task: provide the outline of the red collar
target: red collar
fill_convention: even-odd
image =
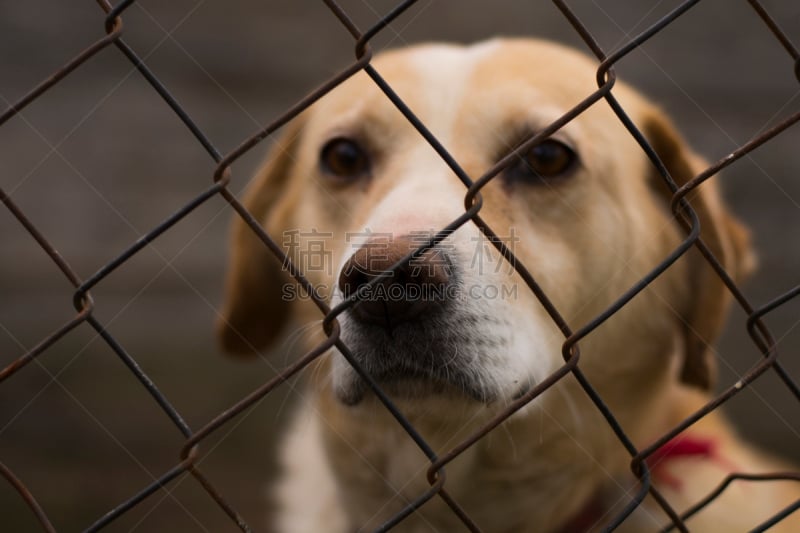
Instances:
[[[712,439],[680,434],[667,442],[652,453],[646,460],[647,465],[651,472],[653,479],[658,481],[676,490],[681,490],[682,481],[669,473],[665,468],[671,460],[683,457],[689,457],[709,459],[715,457],[715,443]]]
[[[715,457],[715,442],[710,439],[689,435],[681,434],[670,440],[653,452],[645,461],[651,473],[653,479],[678,491],[681,487],[681,480],[671,475],[665,468],[671,460],[684,457],[711,458]],[[602,497],[596,496],[589,501],[578,513],[559,529],[556,533],[580,533],[597,529],[603,522],[608,510]]]
[[[654,451],[646,460],[648,467],[654,470],[658,468],[663,462],[678,457],[693,456],[712,457],[715,448],[713,440],[686,435],[678,435]]]

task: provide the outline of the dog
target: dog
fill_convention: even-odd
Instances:
[[[352,359],[379,386],[437,454],[444,454],[564,365],[564,331],[514,266],[523,264],[572,332],[590,323],[680,246],[687,234],[670,211],[671,192],[653,163],[602,100],[539,142],[511,156],[510,163],[480,190],[479,219],[495,233],[494,245],[473,220],[450,227],[467,210],[460,172],[474,180],[596,90],[597,62],[562,45],[531,39],[496,39],[472,45],[423,44],[381,54],[371,64],[456,160],[461,170],[450,167],[363,71],[353,76],[288,124],[247,193],[243,204],[333,307],[351,298],[359,301],[337,316],[338,336]],[[492,532],[588,531],[602,528],[630,501],[638,486],[629,466],[632,458],[573,375],[568,374],[446,465],[446,491],[480,528]],[[366,379],[334,347],[307,370],[308,389],[286,433],[272,526],[278,532],[347,532],[376,530],[427,490],[429,459],[386,409]],[[714,380],[714,341],[720,332],[731,296],[699,252],[692,248],[620,309],[579,340],[579,368],[638,450],[647,446],[707,403]],[[313,326],[320,334],[308,347],[323,339],[320,311],[305,301],[283,265],[240,219],[233,226],[231,261],[219,333],[223,347],[231,353],[256,354],[273,344],[291,322]],[[758,473],[788,470],[788,466],[744,443],[714,410],[648,459],[653,484],[678,514],[701,499],[732,472]],[[797,481],[736,483],[686,523],[692,531],[728,531],[754,527],[800,498]],[[747,276],[754,263],[747,232],[726,207],[713,179],[694,190],[687,199],[698,217],[703,240],[736,282]],[[655,105],[619,81],[611,91],[680,187],[706,167]],[[465,526],[442,499],[435,496],[396,525],[396,532],[461,531]],[[655,531],[671,522],[650,496],[619,528],[625,531]],[[800,530],[797,515],[780,522],[776,529]]]

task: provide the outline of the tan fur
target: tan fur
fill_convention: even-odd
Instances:
[[[313,106],[292,125],[249,190],[244,204],[280,245],[285,231],[331,231],[324,244],[332,252],[325,267],[304,272],[319,287],[335,288],[341,267],[355,249],[347,233],[390,232],[397,235],[441,229],[462,213],[465,187],[365,74],[356,75]],[[605,103],[600,101],[553,136],[573,146],[581,161],[574,173],[551,184],[511,184],[500,175],[481,191],[484,203],[480,216],[500,236],[516,235],[513,249],[575,332],[599,314],[679,246],[686,234],[669,212],[670,194],[650,162]],[[473,179],[477,179],[526,135],[545,127],[596,89],[594,61],[558,45],[532,40],[495,40],[469,47],[425,44],[376,57],[374,66]],[[629,456],[572,376],[567,376],[447,466],[447,491],[487,532],[555,531],[574,520],[592,500],[614,501],[630,487]],[[346,389],[359,379],[334,349],[313,368],[308,394],[289,430],[283,454],[285,475],[276,492],[280,510],[272,525],[280,532],[343,532],[372,530],[427,490],[427,458],[369,392],[353,405],[345,405]],[[580,341],[580,367],[637,446],[645,446],[704,404],[714,375],[710,347],[719,333],[731,296],[698,252],[693,249],[608,320]],[[470,222],[445,240],[467,280],[481,287],[517,287],[514,299],[459,303],[475,320],[469,326],[446,324],[455,339],[477,335],[496,345],[469,360],[472,345],[467,341],[435,364],[469,365],[488,401],[480,403],[450,385],[437,393],[411,382],[388,388],[393,400],[438,454],[445,454],[510,402],[517,388],[534,385],[562,365],[563,335],[514,271],[495,267],[500,258],[490,247],[472,256],[481,234]],[[219,328],[223,346],[235,352],[258,352],[275,341],[291,307],[279,296],[288,276],[241,221],[236,221],[227,304]],[[702,238],[735,281],[753,265],[746,232],[724,207],[714,178],[686,197],[700,219]],[[613,92],[658,153],[678,187],[701,171],[704,163],[687,148],[662,113],[627,86],[618,82]],[[363,140],[373,155],[370,178],[346,184],[332,182],[318,167],[319,150],[329,139],[344,136]],[[717,531],[714,520],[742,512],[742,523],[756,523],[800,495],[795,483],[769,487],[770,496],[712,505],[708,520],[697,519],[697,531]],[[777,464],[746,447],[715,413],[688,431],[711,435],[736,467],[748,472],[774,469]],[[440,498],[434,498],[394,530],[410,532],[460,530],[463,526]],[[703,488],[671,493],[680,509],[689,505],[723,473],[717,465],[686,468],[676,461],[684,485]],[[627,524],[634,531],[655,530],[666,518],[649,502]],[[361,339],[360,325],[347,313],[339,318],[345,345]],[[489,273],[480,272],[469,260],[477,258],[492,265]],[[285,249],[291,259],[301,262],[297,246]]]

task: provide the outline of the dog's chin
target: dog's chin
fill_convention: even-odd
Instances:
[[[431,399],[473,403],[477,407],[491,404],[497,399],[497,395],[464,376],[453,374],[442,376],[414,369],[395,369],[369,375],[374,384],[393,402],[403,404],[424,402],[429,403]],[[334,379],[334,390],[339,401],[348,406],[355,406],[365,401],[377,399],[377,395],[366,379],[359,374],[347,363],[342,361],[346,368],[342,368],[338,379]]]
[[[460,306],[450,306],[428,313],[423,320],[401,322],[390,328],[358,320],[347,314],[341,317],[341,339],[349,352],[349,356],[370,379],[365,379],[347,361],[342,353],[334,353],[332,369],[334,391],[342,403],[355,406],[368,398],[376,396],[372,382],[392,400],[406,404],[424,402],[429,403],[433,399],[453,399],[478,406],[492,404],[502,396],[497,368],[502,367],[504,353],[508,352],[513,333],[509,323],[481,309],[477,310]]]

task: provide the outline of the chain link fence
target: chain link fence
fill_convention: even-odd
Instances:
[[[153,92],[152,102],[164,104],[163,113],[171,112],[175,121],[189,132],[182,142],[198,148],[189,155],[175,147],[177,162],[151,162],[146,152],[134,158],[142,163],[142,180],[148,179],[148,195],[166,195],[170,178],[157,168],[163,164],[171,174],[193,167],[180,161],[184,156],[196,159],[201,149],[208,164],[202,174],[185,176],[196,182],[195,194],[128,244],[122,252],[92,266],[72,267],[69,254],[62,253],[53,234],[61,238],[57,224],[39,222],[47,205],[21,205],[17,198],[20,184],[1,182],[0,197],[8,215],[0,223],[17,231],[24,229],[30,242],[49,258],[52,276],[59,275],[69,294],[63,288],[43,298],[32,298],[19,305],[17,300],[9,312],[49,323],[52,316],[39,307],[61,305],[53,300],[60,294],[75,310],[61,325],[28,341],[28,335],[0,324],[7,337],[15,341],[0,355],[0,396],[8,407],[0,436],[19,419],[33,417],[26,411],[38,395],[26,390],[31,384],[24,375],[38,368],[47,375],[48,384],[57,384],[77,403],[77,398],[58,381],[64,372],[82,372],[86,383],[92,382],[99,396],[118,397],[124,389],[117,389],[108,376],[119,372],[119,365],[111,369],[105,361],[95,365],[72,365],[81,352],[61,369],[51,371],[46,364],[59,350],[71,351],[76,331],[92,331],[90,343],[100,343],[123,364],[124,372],[135,380],[141,392],[129,401],[113,404],[124,411],[113,416],[122,417],[121,424],[135,424],[135,417],[125,413],[156,408],[164,423],[176,429],[177,437],[159,444],[160,449],[173,452],[175,460],[158,472],[142,466],[149,478],[90,521],[74,527],[97,532],[128,517],[136,515],[131,529],[136,529],[163,500],[173,500],[183,507],[173,494],[177,486],[191,484],[228,518],[229,525],[245,531],[261,527],[257,504],[248,504],[248,512],[240,512],[239,501],[259,501],[261,496],[241,495],[234,480],[241,475],[262,478],[252,473],[242,474],[246,466],[228,464],[223,469],[215,466],[212,452],[268,397],[279,396],[279,405],[287,394],[282,389],[293,388],[293,379],[334,344],[346,355],[349,349],[339,340],[335,318],[355,303],[354,297],[332,311],[323,299],[315,298],[327,338],[306,354],[285,365],[274,363],[277,367],[272,377],[257,376],[262,381],[250,393],[229,390],[219,396],[236,398],[232,405],[219,409],[216,415],[199,414],[190,406],[206,393],[202,391],[165,390],[158,377],[164,372],[179,372],[185,380],[194,380],[191,367],[175,369],[166,357],[160,366],[151,357],[144,366],[140,354],[114,333],[126,304],[116,314],[102,312],[106,285],[133,298],[148,287],[119,287],[113,281],[117,273],[151,252],[162,258],[166,269],[181,277],[180,271],[172,267],[184,248],[172,257],[164,257],[158,243],[169,242],[171,234],[187,240],[187,248],[210,221],[198,224],[192,215],[213,205],[212,220],[233,210],[281,261],[288,261],[276,240],[281,236],[270,236],[236,199],[243,184],[233,178],[232,167],[255,151],[272,134],[339,84],[360,70],[366,72],[420,133],[458,173],[458,164],[370,64],[374,40],[385,39],[385,44],[396,44],[409,18],[425,17],[430,3],[407,1],[385,7],[371,7],[375,21],[370,27],[356,22],[351,14],[364,11],[332,0],[314,3],[331,15],[323,24],[342,30],[335,38],[338,43],[348,34],[355,54],[351,62],[248,137],[239,139],[231,149],[224,149],[206,134],[209,128],[195,119],[191,108],[174,96],[162,72],[171,66],[152,67],[148,58],[128,42],[129,20],[140,22],[145,11],[136,11],[137,1],[126,0],[115,5],[97,0],[104,17],[91,29],[97,33],[97,40],[58,67],[21,97],[6,101],[0,114],[0,131],[13,126],[15,120],[29,126],[28,111],[44,98],[58,101],[59,87],[79,79],[94,64],[113,52],[133,67],[126,76],[138,76],[145,82],[137,90]],[[362,375],[397,421],[430,459],[431,488],[386,525],[388,529],[434,497],[444,499],[462,520],[466,530],[481,530],[449,495],[441,471],[465,450],[499,426],[512,414],[565,376],[575,376],[631,455],[633,471],[642,483],[626,507],[613,521],[620,524],[650,491],[659,501],[679,529],[685,530],[684,518],[671,509],[650,484],[645,460],[699,417],[724,405],[762,379],[773,379],[793,404],[800,404],[800,390],[791,369],[785,366],[777,348],[785,335],[776,336],[766,324],[771,315],[791,308],[800,293],[800,285],[776,289],[764,299],[752,301],[729,278],[713,255],[687,223],[687,240],[680,254],[692,247],[700,249],[733,294],[740,312],[745,315],[752,352],[762,355],[748,370],[737,373],[735,383],[721,390],[706,407],[645,449],[635,448],[593,387],[583,375],[576,356],[567,359],[563,367],[451,450],[433,450],[368,375]],[[600,44],[594,34],[594,22],[579,15],[569,0],[536,3],[535,9],[556,14],[598,59],[598,79],[603,80],[596,91],[557,122],[563,124],[594,105],[614,104],[613,81],[616,68],[654,39],[680,38],[669,31],[690,17],[726,16],[723,2],[701,1],[674,2],[669,11],[633,31],[611,48]],[[50,512],[46,499],[39,498],[36,488],[25,480],[32,469],[7,451],[0,455],[0,474],[8,484],[0,499],[15,500],[7,506],[19,517],[21,501],[28,508],[29,516],[13,520],[28,527],[35,522],[44,531],[60,530],[61,519]],[[721,169],[744,164],[753,151],[774,139],[794,135],[789,129],[800,119],[800,113],[781,109],[768,126],[725,152],[727,154],[688,184],[674,191],[673,208],[681,221],[681,213],[690,209],[681,199],[707,179],[715,179]],[[777,44],[769,52],[782,57],[778,61],[796,81],[800,80],[800,55],[789,34],[781,30],[783,22],[766,2],[739,2],[749,8],[748,24],[759,23],[766,38]],[[580,339],[617,310],[646,284],[646,279],[596,320],[574,332],[562,320],[559,325],[566,339],[565,353],[577,354]],[[51,453],[57,455],[63,436],[76,431],[69,421],[54,417],[45,423],[33,448],[46,449],[45,442],[54,448]],[[86,221],[86,240],[104,233],[92,225],[92,212],[78,212],[81,208],[58,210],[61,216],[79,216]],[[275,54],[286,59],[279,63],[290,78],[294,63],[305,61],[302,55],[294,55],[292,50],[258,52]],[[137,139],[127,135],[123,124],[109,124],[109,136],[117,136],[130,150],[137,151]],[[482,177],[466,177],[469,198],[478,194],[499,170]],[[80,491],[86,474],[77,470],[72,480],[59,479],[58,492]],[[191,315],[190,304],[156,320],[169,331],[171,321],[178,322]],[[529,273],[518,260],[513,265],[547,306],[547,295],[539,295],[534,272]],[[262,88],[266,100],[271,90],[280,91],[282,71],[275,74]],[[634,126],[628,129],[651,159],[655,154]],[[69,205],[71,195],[68,184],[59,185],[57,201]],[[293,276],[314,298],[315,288],[293,267]],[[226,54],[218,36],[208,27],[209,45]],[[799,502],[767,521],[763,528],[797,510]],[[24,281],[28,267],[24,263],[8,269]],[[3,159],[14,158],[15,139],[3,149]],[[668,257],[647,278],[658,276],[671,263]],[[97,139],[97,153],[91,155],[101,158],[108,139]],[[797,240],[787,240],[787,257],[794,257]],[[205,378],[217,391],[224,376]],[[198,529],[217,528],[193,518],[192,525]],[[193,225],[194,234],[180,234],[180,226]],[[778,479],[798,480],[798,473],[787,472]],[[798,425],[790,419],[788,425],[793,428],[796,448]],[[91,456],[92,437],[86,437],[87,455]],[[213,254],[221,254],[225,244],[217,242]],[[51,153],[60,154],[61,144],[50,146]],[[461,223],[477,222],[472,212]],[[625,122],[625,110],[617,107],[614,109]],[[149,129],[145,135],[157,137],[161,132]],[[251,441],[239,444],[263,450]],[[157,173],[162,182],[144,175]],[[109,480],[116,476],[112,467],[107,473]],[[152,317],[142,317],[143,323],[152,324]],[[121,170],[109,164],[109,174]],[[558,309],[549,310],[558,322]],[[761,484],[772,482],[775,478],[760,479]],[[0,450],[8,450],[7,436]],[[493,242],[503,252],[501,240]],[[206,305],[214,304],[198,294]],[[744,65],[740,77],[747,77]],[[10,287],[15,280],[3,280]],[[12,254],[5,261],[16,261]],[[482,228],[491,236],[491,228]]]

